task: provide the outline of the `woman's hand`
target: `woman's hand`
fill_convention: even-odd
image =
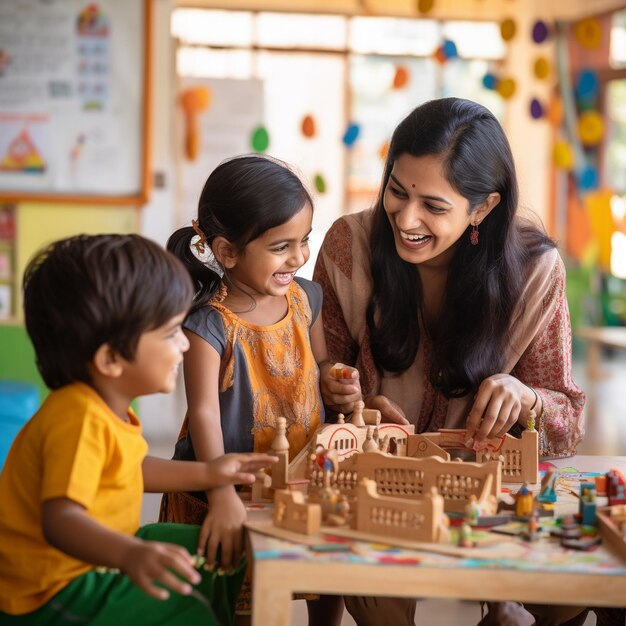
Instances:
[[[371,409],[378,409],[381,413],[381,421],[384,422],[408,425],[409,423],[403,410],[394,402],[385,396],[383,395],[369,396],[365,401],[366,408]]]
[[[478,441],[503,435],[507,433],[513,425],[520,421],[523,406],[531,406],[534,401],[534,395],[532,390],[515,377],[507,374],[496,374],[484,380],[479,387],[467,420],[466,426],[468,438]]]
[[[206,555],[207,566],[213,566],[217,561],[217,554],[218,548],[221,544],[221,555],[220,564],[223,568],[236,567],[240,562],[243,550],[243,525],[246,519],[246,511],[243,503],[232,486],[211,490],[207,495],[209,511],[202,525],[199,537],[198,553]]]
[[[319,364],[320,372],[320,385],[322,397],[326,406],[338,412],[347,414],[353,411],[354,403],[361,399],[361,389],[359,379],[359,374],[357,369],[346,365],[340,364],[331,365],[328,361]]]

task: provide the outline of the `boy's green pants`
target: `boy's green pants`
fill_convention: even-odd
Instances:
[[[193,587],[198,593],[186,597],[171,591],[169,599],[164,601],[151,598],[132,583],[128,577],[121,573],[103,573],[91,571],[73,581],[41,608],[31,613],[17,616],[0,613],[0,626],[79,626],[85,624],[91,626],[150,626],[154,625],[181,626],[230,626],[234,620],[234,609],[245,571],[245,564],[241,564],[233,575],[222,575],[200,568],[201,582]],[[200,528],[197,526],[161,523],[146,525],[136,533],[141,539],[173,543],[185,547],[192,555],[196,553]]]

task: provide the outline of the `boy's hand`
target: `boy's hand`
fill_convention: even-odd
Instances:
[[[170,594],[168,590],[157,586],[154,582],[159,582],[169,589],[184,595],[192,594],[192,584],[198,584],[202,578],[193,565],[193,559],[186,549],[180,546],[168,543],[138,540],[138,542],[128,549],[121,565],[121,570],[128,575],[130,579],[148,595],[159,600],[167,600]],[[179,579],[176,574],[180,575],[184,580]]]
[[[198,554],[206,554],[206,563],[210,567],[217,563],[217,554],[218,548],[221,544],[221,556],[220,565],[225,568],[238,565],[241,559],[243,548],[243,525],[246,519],[246,511],[242,501],[231,486],[220,489],[215,489],[207,494],[209,512],[202,525],[199,537]]]
[[[230,453],[219,457],[206,463],[209,476],[207,484],[207,488],[221,487],[238,484],[250,484],[255,482],[255,473],[262,468],[272,465],[278,461],[277,457],[269,454],[251,453]]]
[[[341,363],[337,363],[331,366],[329,362],[320,363],[320,386],[323,399],[325,404],[329,407],[337,411],[345,414],[349,413],[353,410],[355,402],[361,399],[361,389],[359,379],[359,373],[357,369]]]

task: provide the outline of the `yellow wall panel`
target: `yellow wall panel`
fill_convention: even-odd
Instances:
[[[79,205],[67,205],[35,203],[24,203],[19,205],[17,213],[17,236],[16,240],[18,283],[19,286],[27,262],[38,249],[55,240],[83,233],[89,234],[112,233],[134,233],[139,231],[139,213],[137,209],[125,207],[110,207]],[[17,311],[21,320],[21,297],[18,296]]]

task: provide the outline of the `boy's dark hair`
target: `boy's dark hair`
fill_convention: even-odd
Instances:
[[[179,313],[187,311],[193,298],[193,288],[188,273],[180,261],[157,244],[139,235],[80,235],[57,241],[38,252],[29,263],[24,274],[24,307],[26,328],[35,349],[38,369],[49,388],[54,389],[76,381],[90,382],[87,365],[102,344],[108,343],[126,359],[133,359],[141,333],[157,328]]]
[[[312,198],[300,179],[284,162],[268,156],[255,154],[235,157],[224,161],[213,170],[205,183],[199,199],[197,218],[198,227],[204,234],[209,247],[216,237],[223,237],[241,251],[251,242],[270,229],[286,223],[307,204],[313,207]],[[189,272],[196,288],[196,294],[192,311],[203,307],[216,291],[221,281],[221,275],[196,258],[190,248],[191,240],[197,234],[190,225],[176,230],[167,241],[167,248],[183,261]]]

